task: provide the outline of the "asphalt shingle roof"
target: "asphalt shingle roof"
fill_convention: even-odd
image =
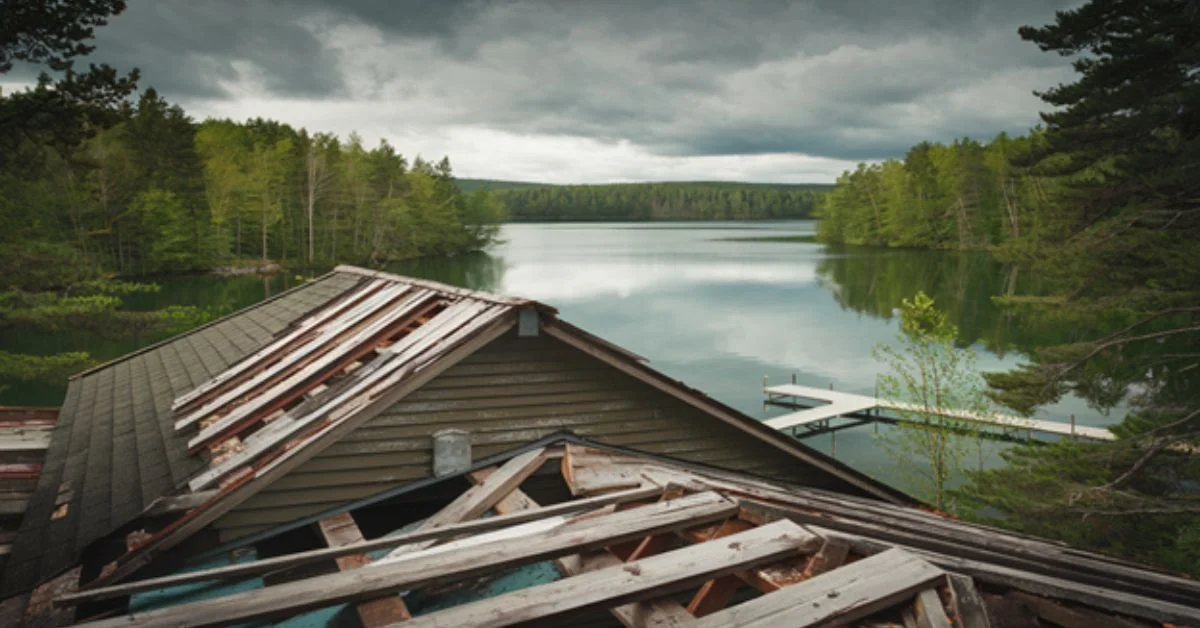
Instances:
[[[132,520],[156,499],[171,493],[206,464],[202,458],[188,455],[187,436],[173,430],[172,400],[209,379],[264,345],[291,323],[357,284],[363,277],[347,273],[334,273],[185,334],[85,373],[70,382],[40,479],[17,535],[3,576],[3,597],[27,590],[75,563],[84,547]],[[54,520],[60,493],[69,498],[66,514]]]

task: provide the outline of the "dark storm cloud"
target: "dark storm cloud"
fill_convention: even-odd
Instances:
[[[237,99],[253,95],[283,99],[378,102],[407,127],[476,126],[517,134],[574,136],[614,142],[624,140],[663,155],[798,153],[841,159],[871,159],[899,154],[915,141],[1023,130],[1036,122],[1037,105],[1029,90],[1048,86],[1066,76],[1064,61],[1018,39],[1016,27],[1050,21],[1056,5],[1042,0],[980,2],[964,0],[808,2],[600,2],[566,1],[525,2],[365,1],[241,2],[139,1],[98,33],[96,59],[122,67],[141,67],[145,82],[175,99]]]

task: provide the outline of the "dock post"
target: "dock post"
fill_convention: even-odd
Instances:
[[[831,457],[836,459],[837,451],[837,447],[836,430],[831,431]]]
[[[766,420],[768,413],[768,402],[770,397],[766,390],[768,382],[768,375],[764,374],[763,379],[764,399],[763,403],[762,408],[763,419]]]
[[[1071,436],[1072,440],[1076,440],[1076,424],[1075,415],[1072,413],[1070,416]]]
[[[796,374],[794,371],[791,375],[791,382],[794,386],[797,382],[797,379]]]

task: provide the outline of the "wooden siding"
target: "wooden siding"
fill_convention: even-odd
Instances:
[[[816,471],[806,474],[804,464],[785,453],[742,432],[575,349],[549,337],[518,338],[515,331],[476,352],[215,522],[223,540],[230,540],[431,475],[433,432],[454,427],[471,433],[474,459],[490,456],[564,429],[600,442],[779,479],[816,481],[825,475]]]

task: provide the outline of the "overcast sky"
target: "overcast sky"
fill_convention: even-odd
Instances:
[[[544,2],[493,2],[326,0],[254,1],[130,0],[128,10],[97,32],[95,59],[124,68],[141,67],[144,87],[152,86],[196,117],[267,117],[344,136],[355,129],[372,145],[384,136],[406,155],[450,156],[458,176],[560,182],[675,180],[830,181],[855,162],[901,155],[914,142],[968,136],[985,139],[1000,131],[1021,132],[1037,123],[1041,103],[1031,92],[1070,78],[1066,61],[1018,38],[1017,26],[1051,22],[1057,2],[1049,0],[864,0],[792,2],[548,0]]]

